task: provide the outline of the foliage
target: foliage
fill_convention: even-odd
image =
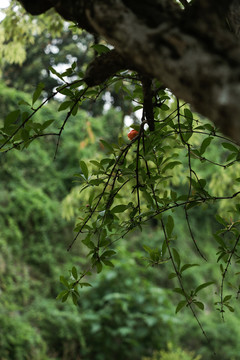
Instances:
[[[37,37],[35,36],[44,30],[51,34],[60,35],[61,31],[63,28],[63,21],[61,17],[53,11],[49,11],[47,15],[40,16],[37,21],[24,10],[19,4],[19,2],[12,0],[4,12],[6,15],[1,23],[0,35],[1,55],[1,65],[8,63],[22,64],[26,58],[27,55],[26,46],[33,45]]]
[[[160,268],[165,278],[160,283],[171,282],[174,292],[175,312],[189,308],[208,344],[211,339],[211,331],[206,332],[199,318],[199,311],[210,305],[208,299],[215,292],[214,302],[222,318],[226,310],[233,312],[233,294],[239,294],[239,206],[235,201],[239,194],[238,187],[239,147],[233,142],[223,137],[211,123],[195,114],[189,105],[182,102],[160,83],[136,72],[121,71],[92,86],[86,74],[84,61],[93,57],[93,48],[85,55],[82,62],[70,61],[63,71],[51,66],[47,74],[56,80],[57,88],[51,93],[54,82],[52,78],[45,87],[38,72],[39,81],[30,97],[1,85],[0,91],[7,94],[9,113],[0,121],[1,179],[5,187],[1,199],[1,225],[5,230],[1,243],[9,259],[17,254],[25,260],[24,280],[28,281],[30,270],[34,276],[34,285],[39,293],[42,279],[47,276],[53,279],[44,290],[46,297],[58,291],[58,304],[53,311],[53,306],[31,298],[29,288],[25,289],[16,275],[18,286],[14,289],[13,274],[4,277],[9,270],[8,265],[2,269],[3,289],[9,288],[12,299],[16,292],[22,296],[20,308],[26,304],[30,306],[29,320],[36,324],[53,352],[50,356],[72,359],[77,352],[87,359],[139,359],[142,354],[151,355],[151,350],[165,347],[172,332],[175,316],[170,316],[166,291],[141,278],[132,255],[124,253],[125,264],[116,262],[117,253],[121,252],[121,243],[135,233],[143,232],[140,257],[151,268]],[[206,238],[202,247],[198,239],[204,234],[193,230],[192,223],[201,222],[205,209],[211,217],[209,228],[215,233],[210,238],[215,240],[215,250],[209,250]],[[83,112],[84,104],[93,104],[103,97],[112,92],[110,99],[122,109],[105,111],[101,102],[98,118],[89,119],[89,113]],[[216,259],[218,278],[202,270],[214,251],[218,253]],[[162,350],[154,355],[161,359],[194,357],[177,348],[175,355]],[[215,168],[223,170],[235,187],[223,186],[212,174]],[[136,136],[129,141],[124,123],[125,114],[131,115]],[[64,268],[58,264],[68,256],[63,254],[63,247],[71,249],[76,245],[71,266],[69,259]],[[150,224],[159,226],[158,238],[152,246],[150,239]],[[102,44],[94,47],[99,59],[111,50]],[[72,314],[63,307],[67,299],[80,306]],[[77,213],[78,218],[73,237],[67,222]],[[46,37],[37,33],[33,40],[26,27],[30,42],[39,38],[46,52]],[[229,215],[222,212],[221,201],[229,203]],[[67,48],[74,36],[68,34],[64,43]],[[10,38],[19,44],[16,28]],[[75,256],[79,249],[90,261]],[[75,172],[76,187],[72,185],[72,176]],[[199,276],[190,271],[198,266]],[[54,235],[53,240],[49,241],[49,228]],[[57,322],[50,317],[55,310]],[[6,251],[7,243],[11,243],[11,251]],[[12,358],[24,358],[16,352]],[[213,213],[220,208],[220,213],[213,218]],[[64,341],[68,336],[71,341],[65,346]],[[12,28],[6,19],[3,26]],[[141,111],[141,122],[135,113]],[[3,351],[10,346],[7,340]],[[56,327],[62,331],[56,336]],[[55,280],[60,276],[61,285]],[[47,154],[47,148],[51,153],[51,159]],[[43,148],[40,139],[45,139]],[[232,281],[227,283],[228,274]],[[9,40],[5,35],[3,43]],[[13,75],[11,85],[16,81]],[[36,341],[42,344],[40,336]],[[89,48],[89,38],[85,46]],[[21,267],[20,259],[17,268]]]
[[[1,336],[0,343],[0,355],[1,359],[6,359],[23,360],[33,358],[37,360],[42,360],[46,359],[45,354],[45,348],[41,338],[36,328],[33,328],[29,323],[23,322],[20,316],[16,314],[5,314],[0,311],[0,323],[2,334],[5,334],[5,336]]]
[[[185,351],[180,348],[174,349],[172,345],[173,344],[168,344],[168,351],[162,350],[158,352],[154,352],[153,356],[151,358],[147,357],[145,357],[141,360],[200,360],[201,358],[201,356],[197,356],[195,357],[193,353]]]
[[[197,349],[197,353],[201,355],[202,359],[210,359],[212,356],[212,349],[214,348],[218,352],[223,360],[239,360],[239,344],[238,339],[239,335],[239,310],[236,305],[236,312],[228,314],[225,322],[219,321],[219,316],[212,312],[205,315],[202,320],[204,328],[207,333],[211,343],[211,346],[205,341],[200,330],[197,325],[192,322],[189,323],[189,317],[185,315],[182,319],[182,325],[184,329],[180,335],[180,343],[185,345],[184,346],[192,350]]]

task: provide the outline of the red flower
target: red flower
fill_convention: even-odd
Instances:
[[[128,138],[131,140],[135,138],[139,133],[138,131],[133,129],[134,130],[131,130],[128,134]]]

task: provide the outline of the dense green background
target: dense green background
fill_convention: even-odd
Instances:
[[[129,113],[129,106],[121,95],[114,94],[110,110],[104,111],[104,97],[99,98],[99,103],[87,102],[76,118],[72,118],[65,129],[56,159],[54,159],[57,139],[52,136],[37,140],[22,152],[15,150],[0,154],[0,305],[0,360],[48,360],[52,359],[73,360],[139,360],[143,359],[164,360],[199,360],[198,354],[204,359],[210,359],[212,353],[192,315],[187,309],[176,315],[175,309],[180,297],[171,291],[175,280],[168,280],[169,270],[167,266],[149,267],[143,245],[157,247],[162,234],[158,221],[154,221],[143,228],[143,232],[135,231],[117,243],[118,253],[114,262],[115,268],[107,270],[92,279],[92,287],[82,289],[79,306],[57,301],[56,296],[62,289],[58,276],[68,273],[74,264],[80,270],[87,264],[86,251],[79,241],[70,252],[65,251],[73,237],[74,218],[73,212],[74,190],[78,193],[73,174],[80,172],[79,161],[106,156],[99,140],[115,141],[121,131],[126,137],[127,130],[123,128],[123,115]],[[35,47],[29,47],[28,59],[22,66],[5,64],[2,68],[2,80],[0,84],[0,124],[10,111],[14,110],[20,100],[28,101],[34,88],[40,80],[46,82],[46,95],[58,83],[49,76],[49,72],[42,72],[42,68],[61,62],[66,64],[66,54],[71,53],[73,58],[78,55],[79,66],[84,68],[84,62],[92,56],[94,52],[86,53],[92,40],[83,34],[81,38],[75,37],[75,46],[72,41],[72,36],[69,32],[63,39],[56,41],[61,50],[58,58],[53,54],[39,55],[41,48],[46,48],[51,40],[38,34]],[[240,360],[240,330],[239,309],[226,317],[226,324],[222,322],[218,313],[213,309],[212,300],[214,289],[206,289],[202,295],[205,302],[206,311],[199,314],[205,330],[216,350],[220,349],[221,360]],[[186,271],[186,281],[190,287],[213,279],[219,282],[219,271],[211,266],[211,261],[215,258],[216,244],[210,241],[211,233],[218,228],[213,221],[217,206],[209,208],[191,210],[191,222],[197,240],[208,255],[210,262]],[[189,234],[182,211],[175,211],[175,224],[184,261],[191,263],[199,262],[198,257],[185,241]],[[60,122],[65,117],[57,111],[59,104],[52,102],[38,113],[38,122],[53,118]],[[199,164],[198,170],[214,185],[213,173]],[[211,147],[211,156],[215,159],[225,156],[217,144]],[[78,195],[75,206],[83,206],[85,198]],[[175,187],[183,187],[181,180],[175,179]],[[79,41],[85,46],[81,52],[77,47]]]

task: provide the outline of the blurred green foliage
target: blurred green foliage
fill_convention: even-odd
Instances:
[[[58,277],[64,273],[71,275],[73,262],[78,272],[87,267],[87,251],[80,240],[70,252],[65,251],[73,238],[73,219],[80,210],[86,210],[89,193],[79,192],[79,184],[73,174],[83,174],[84,167],[78,160],[110,161],[107,144],[127,142],[124,126],[124,115],[131,114],[133,119],[131,97],[126,96],[126,82],[119,85],[111,85],[112,94],[103,93],[96,102],[90,90],[89,97],[81,106],[76,117],[72,117],[64,129],[57,155],[54,160],[57,138],[53,135],[38,139],[22,152],[12,151],[0,154],[0,224],[1,228],[0,241],[0,360],[48,360],[52,359],[71,360],[141,360],[191,360],[210,359],[212,350],[188,311],[187,306],[183,306],[182,313],[176,316],[175,311],[180,296],[169,291],[177,284],[176,278],[170,279],[167,264],[151,267],[148,256],[155,248],[157,256],[164,238],[160,226],[160,219],[153,219],[139,231],[130,232],[127,237],[113,244],[113,249],[119,252],[112,261],[115,267],[106,269],[91,281],[92,287],[83,288],[77,301],[78,307],[54,300],[63,289]],[[50,13],[42,17],[32,28],[30,18],[19,9],[16,13],[11,6],[9,17],[3,22],[0,35],[3,42],[1,65],[3,80],[0,84],[0,126],[8,113],[15,110],[20,101],[31,102],[32,89],[41,81],[45,81],[45,88],[40,97],[44,99],[61,81],[42,68],[72,65],[75,60],[78,71],[85,70],[86,64],[93,56],[92,37],[73,30],[66,32],[64,37],[58,37],[63,22]],[[175,259],[180,251],[182,264],[199,262],[201,266],[187,269],[184,280],[190,290],[213,279],[217,283],[221,272],[210,263],[216,258],[216,243],[209,241],[210,234],[220,229],[220,225],[212,221],[219,208],[226,217],[226,200],[220,204],[189,209],[190,220],[196,241],[201,245],[210,262],[201,261],[193,246],[187,241],[190,237],[184,214],[178,209],[174,210],[175,233],[171,239],[175,247]],[[213,347],[220,350],[221,360],[240,360],[238,308],[225,324],[213,313],[212,300],[215,291],[219,291],[219,284],[212,289],[203,289],[200,300],[205,302],[207,316],[203,316],[203,325]],[[239,167],[237,163],[231,172],[220,169],[214,174],[211,166],[207,166],[203,157],[200,162],[197,156],[205,152],[211,161],[220,162],[236,155],[236,151],[229,155],[227,151],[229,145],[222,148],[219,141],[209,136],[204,140],[195,133],[191,140],[194,146],[196,158],[192,157],[192,166],[219,196],[226,193]],[[170,157],[174,155],[183,163],[175,169],[172,177],[163,182],[161,192],[167,199],[167,193],[186,189],[186,167],[188,160],[185,153],[174,147],[176,140],[172,137],[164,150]],[[39,125],[50,119],[54,119],[51,132],[58,131],[66,116],[59,110],[59,101],[52,101],[33,118]],[[165,102],[162,108],[156,108],[156,116],[164,117],[172,111]],[[127,90],[139,99],[140,85]],[[129,200],[132,195],[130,185],[123,198]],[[135,159],[135,149],[129,160],[129,170]],[[114,105],[115,109],[106,110],[105,103]],[[191,111],[185,107],[184,114],[191,117]],[[23,103],[22,110],[30,109]],[[47,32],[41,31],[47,24]],[[14,58],[15,51],[18,51],[18,57]],[[237,181],[233,186],[237,191]],[[148,202],[144,199],[143,208]],[[29,56],[25,59],[26,51]]]
[[[193,353],[185,351],[180,348],[174,349],[171,343],[170,344],[169,342],[167,351],[163,350],[162,350],[158,352],[154,352],[152,357],[151,358],[147,357],[145,357],[141,360],[200,360],[201,358],[201,356],[197,356],[195,357]]]

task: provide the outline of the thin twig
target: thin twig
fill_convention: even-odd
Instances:
[[[236,248],[240,239],[240,234],[237,238],[230,255],[227,262],[226,266],[223,273],[222,274],[222,278],[220,292],[221,311],[222,316],[222,320],[224,321],[224,317],[223,302],[223,290],[225,277],[227,273],[229,267]]]
[[[69,83],[63,86],[61,86],[60,90],[55,91],[55,92],[46,99],[35,109],[33,109],[33,112],[23,121],[21,125],[18,126],[18,127],[8,138],[0,147],[1,150],[7,143],[9,143],[12,138],[17,134],[20,129],[24,127],[29,120],[34,116],[36,112],[40,110],[45,104],[53,98],[64,89],[72,85],[73,84],[80,82],[82,82],[82,80],[77,80],[73,82],[69,84]]]
[[[73,110],[77,104],[84,95],[88,89],[90,87],[86,87],[76,99],[73,104],[69,111],[68,112],[66,117],[62,125],[58,134],[58,139],[55,152],[54,159],[55,161],[57,154],[60,142],[61,135],[67,122],[69,119],[73,111]]]

